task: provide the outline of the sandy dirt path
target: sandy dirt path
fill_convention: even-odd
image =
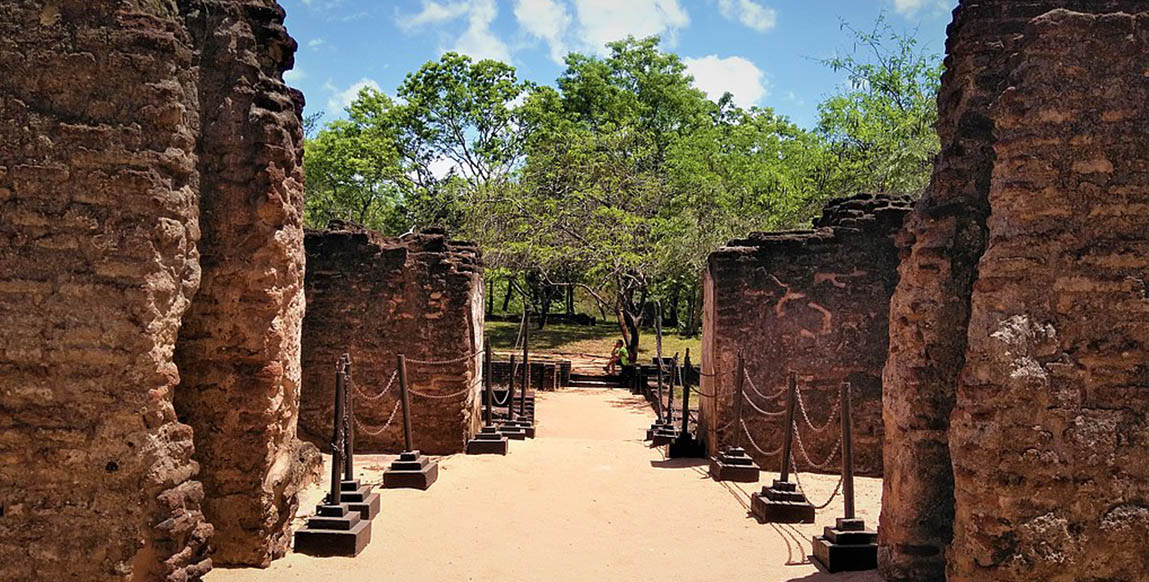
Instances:
[[[383,512],[374,520],[371,544],[356,558],[314,558],[293,553],[264,569],[215,569],[205,578],[209,582],[408,580],[449,581],[729,581],[878,582],[875,572],[826,575],[809,563],[810,537],[842,510],[839,500],[819,514],[818,525],[796,526],[761,525],[747,515],[747,495],[759,487],[718,483],[706,477],[703,460],[664,460],[661,450],[647,448],[640,438],[654,417],[643,401],[623,391],[571,390],[537,395],[538,439],[512,442],[509,456],[454,456],[441,459],[439,480],[428,491],[382,490]],[[881,487],[879,479],[857,479],[859,513],[872,528],[876,523]],[[815,504],[825,500],[838,479],[808,475],[802,479]],[[359,457],[364,481],[377,482],[389,456]],[[311,508],[323,493],[315,487],[306,506]]]

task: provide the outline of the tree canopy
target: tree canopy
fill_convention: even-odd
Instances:
[[[557,290],[575,286],[594,298],[603,312],[613,314],[632,349],[653,299],[687,297],[686,327],[696,327],[701,273],[708,254],[726,241],[750,231],[793,227],[809,220],[829,198],[865,191],[921,194],[938,144],[933,131],[940,66],[938,58],[921,53],[911,36],[895,34],[881,20],[873,32],[854,32],[857,46],[849,55],[825,61],[824,65],[847,73],[849,84],[820,105],[818,126],[805,130],[766,107],[737,108],[729,94],[713,103],[696,87],[679,56],[661,49],[658,37],[611,42],[605,57],[571,53],[553,87],[520,81],[511,65],[449,53],[406,77],[393,100],[379,91],[364,88],[348,109],[347,119],[330,122],[306,139],[307,222],[316,227],[338,217],[390,234],[438,225],[482,244],[489,272],[508,278],[544,315]]]

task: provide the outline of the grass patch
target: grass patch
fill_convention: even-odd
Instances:
[[[622,339],[616,326],[605,324],[586,326],[563,324],[549,324],[542,331],[532,327],[530,334],[530,347],[532,351],[543,353],[559,353],[607,356],[611,353],[615,340]],[[513,348],[518,331],[518,322],[488,321],[485,328],[495,350],[508,350]],[[676,351],[683,357],[687,348],[691,351],[692,361],[697,365],[701,358],[701,342],[699,338],[682,338],[676,335],[663,335],[663,354],[670,358]],[[655,356],[656,337],[653,330],[643,329],[639,339],[639,358],[644,362]]]

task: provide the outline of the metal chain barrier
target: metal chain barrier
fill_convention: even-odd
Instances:
[[[484,349],[464,355],[454,359],[433,361],[434,360],[419,360],[411,358],[406,358],[406,362],[419,365],[445,365],[462,362],[481,355],[486,352],[486,347]]]
[[[357,383],[350,379],[354,392],[364,399],[370,401],[376,401],[382,399],[393,386],[398,374],[398,370],[395,370],[390,377],[384,389],[376,395],[370,395],[361,389]]]
[[[834,406],[828,416],[827,422],[820,427],[813,424],[808,415],[807,410],[802,396],[801,387],[797,388],[797,401],[799,409],[806,425],[815,433],[821,433],[834,426],[836,417],[840,409],[841,403],[840,399],[835,400]]]
[[[764,394],[757,387],[750,376],[748,371],[744,372],[744,376],[752,392],[765,400],[770,401],[776,399],[784,394],[786,391],[785,387],[781,388],[771,395]]]
[[[796,421],[793,426],[794,435],[800,452],[805,460],[811,467],[826,470],[828,466],[836,457],[840,450],[841,443],[840,440],[836,442],[834,447],[826,460],[821,463],[815,463],[808,454],[803,443]]]
[[[829,506],[839,494],[844,481],[842,476],[840,474],[838,482],[831,494],[831,496],[823,503],[814,506],[816,510],[822,510]],[[795,470],[794,472],[795,480],[799,489],[804,496],[809,500],[809,495],[805,492],[801,482],[799,474],[800,472]],[[793,465],[793,457],[791,461]]]
[[[740,423],[743,431],[748,441],[754,449],[764,456],[772,456],[782,454],[782,447],[780,446],[777,450],[771,451],[765,451],[755,442],[745,422],[744,421]]]
[[[761,415],[767,417],[782,417],[786,415],[785,411],[777,412],[772,412],[765,410],[754,403],[755,402],[744,394],[743,402],[747,404]]]
[[[707,393],[702,391],[698,388],[691,386],[690,390],[694,393],[704,397],[712,398],[716,397],[716,393]]]
[[[366,426],[356,417],[353,419],[355,424],[359,431],[369,436],[378,436],[387,430],[394,420],[401,404],[401,400],[397,400],[386,423],[382,427],[372,428]]]
[[[457,392],[448,394],[431,394],[417,391],[409,387],[407,390],[410,394],[424,398],[431,399],[452,399],[466,394],[482,383],[481,377],[478,381],[472,383],[465,388]]]

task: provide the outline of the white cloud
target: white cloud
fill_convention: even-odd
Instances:
[[[283,77],[284,81],[288,83],[296,83],[306,78],[306,73],[302,69],[294,68],[284,72]]]
[[[555,0],[515,0],[514,13],[520,25],[530,34],[547,42],[552,60],[558,63],[562,63],[566,53],[565,45],[563,39],[571,22],[571,18],[566,9],[564,4]]]
[[[495,0],[461,0],[449,2],[440,2],[433,0],[423,0],[421,12],[406,16],[400,15],[396,18],[397,25],[406,30],[413,30],[429,25],[440,25],[466,16],[468,26],[448,50],[468,55],[475,59],[492,59],[510,62],[510,51],[506,44],[490,29],[498,14],[498,8]]]
[[[477,60],[486,59],[492,59],[506,62],[510,62],[510,51],[506,44],[491,30],[491,26],[498,14],[497,6],[494,0],[474,0],[469,7],[468,18],[468,26],[465,32],[459,37],[451,50],[468,55]]]
[[[938,11],[944,11],[956,5],[956,0],[893,0],[895,10],[900,14],[906,17],[911,17],[915,15],[923,8],[930,7]]]
[[[640,38],[658,34],[665,36],[668,32],[672,41],[674,32],[689,25],[689,16],[678,0],[574,0],[579,26],[578,33],[580,41],[589,48],[601,54],[606,52],[605,44],[632,35]]]
[[[753,63],[745,58],[736,56],[724,58],[719,58],[716,54],[699,58],[683,58],[688,73],[694,77],[696,87],[706,93],[711,100],[716,101],[726,92],[732,93],[734,103],[743,108],[756,105],[769,94],[763,72]]]
[[[309,40],[307,43],[307,47],[314,49],[326,43],[325,38],[320,37]]]
[[[752,29],[763,32],[773,29],[776,25],[777,19],[777,13],[773,8],[769,8],[750,0],[718,0],[718,7],[722,16],[730,20],[735,20]],[[900,2],[907,0],[896,0]]]
[[[328,114],[337,115],[352,104],[361,89],[366,88],[371,88],[378,91],[381,91],[379,84],[374,79],[362,78],[344,90],[340,90],[329,81],[325,82],[324,89],[333,93],[329,98],[327,103],[328,107]]]
[[[408,16],[398,16],[397,22],[401,28],[412,29],[431,24],[440,24],[461,17],[469,11],[469,3],[465,0],[441,3],[433,0],[423,0],[422,11]]]

